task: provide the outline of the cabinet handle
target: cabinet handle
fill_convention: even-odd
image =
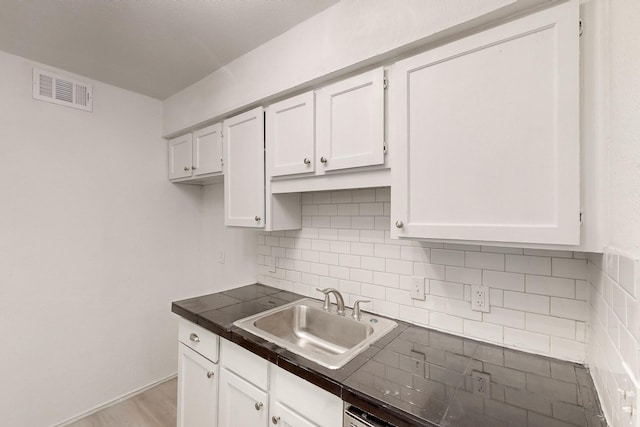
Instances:
[[[403,228],[404,225],[402,221],[401,220],[397,220],[395,224],[396,227],[399,228]]]
[[[263,407],[263,403],[261,402],[257,402],[257,404],[256,402],[254,406],[256,410],[256,411],[260,411],[262,408]]]
[[[193,167],[192,165],[191,170],[196,170],[197,169],[194,165]]]
[[[261,218],[260,216],[255,216],[255,218],[254,218],[256,222],[260,222]]]
[[[207,379],[208,377],[209,379],[213,377],[214,377],[215,373],[212,371],[208,371],[206,375],[207,375]]]
[[[191,333],[189,338],[192,342],[196,342],[196,343],[200,342],[200,339],[197,334],[193,333]]]
[[[189,167],[187,166],[185,166],[184,169],[185,173],[187,171],[189,171]]]
[[[280,417],[278,416],[272,416],[272,420],[271,418],[273,424],[278,424],[279,420],[280,422]]]
[[[320,163],[327,164],[328,161],[326,157],[322,156],[320,160],[322,162]]]
[[[304,164],[306,165],[310,165],[311,162],[309,158],[305,158],[304,160]]]

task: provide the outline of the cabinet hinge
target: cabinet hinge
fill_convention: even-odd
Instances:
[[[385,75],[385,77],[383,77],[383,88],[386,89],[388,88],[388,79]]]
[[[581,210],[579,213],[579,220],[581,227],[583,223],[583,213]]]
[[[388,150],[388,147],[386,142],[384,143],[383,144],[383,154],[387,154]]]
[[[582,36],[584,31],[583,26],[583,22],[580,18],[579,23],[579,36]]]

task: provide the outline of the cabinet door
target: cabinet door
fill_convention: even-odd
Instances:
[[[392,237],[407,237],[557,244],[578,244],[580,232],[579,211],[579,111],[578,2],[569,2],[452,43],[397,63],[392,74],[392,111],[398,121],[393,127],[397,132],[393,137],[395,153],[392,168]]]
[[[313,423],[300,415],[279,401],[274,401],[270,408],[270,413],[273,424],[283,427],[318,427],[318,425]]]
[[[223,126],[225,136],[224,141],[224,193],[225,225],[263,228],[264,224],[265,197],[264,190],[264,122],[263,108],[259,107],[224,121]]]
[[[177,427],[215,427],[217,423],[218,391],[218,366],[186,346],[180,343],[179,347],[178,368],[178,394]]]
[[[222,124],[219,123],[214,125],[201,129],[193,133],[193,164],[194,170],[193,175],[196,176],[218,172],[222,172],[222,155],[223,151],[222,146]]]
[[[169,180],[178,179],[192,176],[192,134],[188,134],[173,139],[168,142],[169,156]]]
[[[316,158],[321,162],[318,166],[318,174],[326,171],[373,165],[384,164],[384,71],[382,67],[323,88],[317,91],[317,145]]]
[[[221,368],[220,372],[219,427],[228,427],[249,426],[254,427],[267,426],[268,422],[267,393],[231,372],[224,368]]]
[[[268,167],[268,176],[278,176],[315,171],[315,115],[314,92],[311,91],[269,106],[266,112],[266,147]]]

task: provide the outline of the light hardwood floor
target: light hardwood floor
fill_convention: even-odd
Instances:
[[[172,379],[126,400],[95,413],[67,426],[68,427],[176,427],[177,379]]]

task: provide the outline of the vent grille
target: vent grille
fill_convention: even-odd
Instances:
[[[87,111],[92,111],[92,86],[84,82],[74,79],[52,73],[48,71],[37,69],[33,69],[33,98],[36,99]]]

